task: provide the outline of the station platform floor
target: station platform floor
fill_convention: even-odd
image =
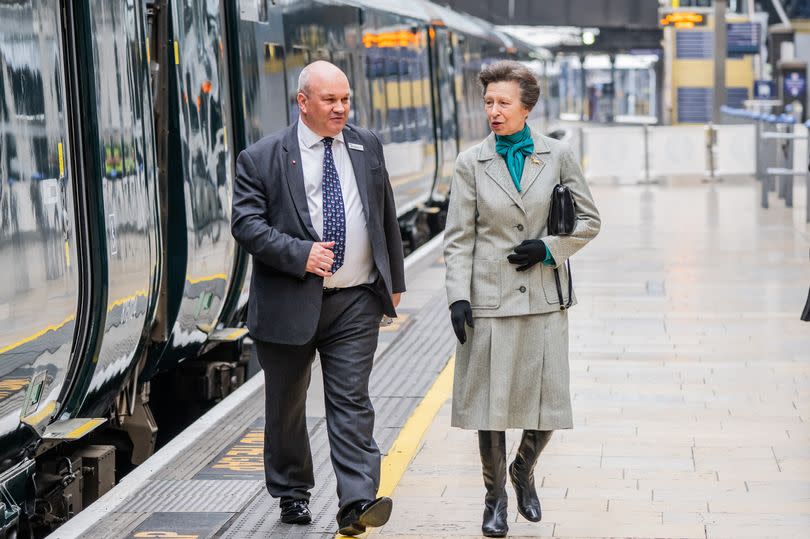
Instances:
[[[579,303],[570,312],[571,380],[575,429],[557,432],[541,456],[536,473],[544,520],[536,524],[518,518],[510,485],[510,537],[663,537],[670,538],[810,537],[810,324],[798,320],[810,286],[810,225],[804,224],[804,208],[785,209],[778,202],[760,210],[758,183],[750,178],[726,179],[715,184],[688,177],[653,185],[591,184],[604,223],[600,235],[572,259],[572,270]],[[450,427],[453,342],[444,295],[440,240],[434,241],[410,256],[401,319],[382,332],[370,388],[377,411],[376,437],[384,454],[381,493],[393,496],[394,510],[389,523],[366,534],[369,538],[479,537],[484,491],[475,433]],[[323,422],[323,404],[316,365],[307,412],[318,483],[312,497],[313,523],[307,527],[278,524],[279,506],[264,491],[262,476],[262,376],[252,379],[124,479],[118,486],[58,530],[51,537],[284,537],[335,538],[337,505]],[[507,440],[512,455],[520,433],[510,431]]]

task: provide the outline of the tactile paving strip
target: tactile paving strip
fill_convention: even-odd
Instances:
[[[228,421],[224,421],[215,428],[210,429],[194,443],[194,450],[179,455],[163,468],[154,478],[158,479],[185,479],[190,478],[207,465],[221,450],[228,443],[240,434],[244,428],[254,422],[258,417],[262,417],[264,410],[264,387],[262,386],[245,400],[245,406],[228,416]]]
[[[446,364],[456,345],[448,320],[444,290],[434,295],[412,319],[406,331],[398,336],[376,361],[370,383],[370,391],[376,412],[375,437],[383,454],[387,453],[403,425]],[[313,523],[307,527],[286,525],[279,522],[278,503],[264,490],[237,516],[220,533],[223,538],[263,537],[282,538],[292,537],[299,538],[324,539],[333,537],[337,529],[335,518],[338,509],[335,480],[329,457],[329,449],[325,423],[321,423],[310,435],[316,481],[310,505],[313,516]]]
[[[119,512],[229,512],[238,512],[264,487],[264,481],[248,480],[157,480],[147,482],[142,489],[123,502]]]

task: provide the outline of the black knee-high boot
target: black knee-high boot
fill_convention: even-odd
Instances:
[[[553,431],[524,430],[522,437],[515,459],[509,468],[509,475],[516,493],[518,510],[523,517],[532,522],[539,522],[542,518],[540,503],[536,491],[534,477],[534,468],[541,452],[550,440]]]
[[[507,509],[508,497],[505,489],[506,479],[506,464],[505,431],[478,431],[479,445],[484,482],[486,488],[485,507],[483,517],[482,532],[485,537],[505,537],[508,531],[507,516]]]

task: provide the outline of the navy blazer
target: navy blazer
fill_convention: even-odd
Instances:
[[[323,292],[323,278],[306,271],[306,264],[313,242],[320,241],[311,222],[307,203],[296,123],[278,132],[263,138],[240,153],[237,159],[233,198],[231,228],[234,238],[252,257],[253,263],[247,324],[251,336],[262,341],[293,345],[303,345],[313,338],[319,321]],[[385,314],[394,317],[396,313],[390,295],[405,291],[404,256],[393,194],[385,164],[382,145],[373,132],[348,124],[343,130],[367,224],[375,267],[380,275],[375,288],[382,301]]]

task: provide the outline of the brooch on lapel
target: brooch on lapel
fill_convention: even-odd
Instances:
[[[538,158],[533,155],[532,155],[530,159],[531,159],[532,163],[539,165],[543,164],[542,163]]]

